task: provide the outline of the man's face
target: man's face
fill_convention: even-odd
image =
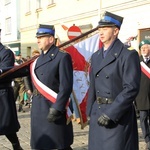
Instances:
[[[100,41],[101,39],[102,43],[107,44],[111,43],[117,36],[119,32],[119,29],[116,27],[102,27],[98,29],[99,31],[100,37]]]
[[[147,57],[150,56],[150,45],[148,44],[143,44],[145,45],[141,46],[141,50],[140,48],[141,52],[141,54],[143,57]]]
[[[15,59],[18,60],[22,59],[21,58],[21,55],[17,55],[19,56],[15,55]]]
[[[54,41],[54,37],[52,36],[43,36],[41,37],[37,37],[37,43],[40,50],[45,51],[46,51],[50,48]]]

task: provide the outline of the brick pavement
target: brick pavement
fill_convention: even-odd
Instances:
[[[25,107],[26,111],[25,113],[18,113],[19,123],[20,121],[21,127],[21,128],[19,132],[18,131],[18,136],[20,140],[21,144],[21,145],[24,149],[25,150],[30,150],[30,109]],[[88,140],[88,133],[89,127],[87,126],[82,130],[80,126],[80,125],[76,124],[78,123],[73,122],[74,130],[74,144],[72,146],[73,150],[87,150]],[[6,136],[0,136],[0,150],[12,150],[12,147],[10,143],[5,137]],[[142,134],[141,129],[139,125],[139,121],[138,119],[138,123],[139,129],[138,127],[139,135],[139,145],[140,149],[138,150],[143,150],[145,149],[145,145],[144,141],[142,137]]]

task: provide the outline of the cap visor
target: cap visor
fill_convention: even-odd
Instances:
[[[50,34],[38,34],[40,35],[36,35],[36,37],[40,37],[49,36],[53,36]]]

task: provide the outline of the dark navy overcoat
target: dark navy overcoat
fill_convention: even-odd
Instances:
[[[13,87],[10,87],[12,79],[7,78],[7,80],[2,79],[1,81],[0,79],[0,135],[4,135],[17,132],[18,131],[20,127],[17,116],[16,106],[14,96],[14,92],[12,88]],[[12,51],[8,49],[4,49],[6,48],[0,43],[0,69],[7,71],[7,68],[12,68],[14,65],[14,55]],[[6,88],[1,88],[4,87],[5,87],[6,85]],[[9,84],[9,88],[8,86]]]
[[[58,94],[57,97],[56,101],[54,104],[41,95],[35,95],[33,96],[31,112],[31,148],[34,149],[42,149],[46,150],[53,149],[61,149],[65,148],[69,146],[73,143],[73,129],[71,121],[67,126],[66,121],[66,115],[60,120],[56,122],[51,123],[47,121],[47,116],[49,112],[49,108],[52,107],[60,111],[64,111],[65,109],[71,93],[72,92],[73,80],[73,70],[71,57],[68,53],[60,51],[57,47],[53,45],[46,54],[41,54],[38,59],[35,68],[35,73],[40,81]]]
[[[150,108],[150,80],[148,76],[143,72],[142,71],[141,78],[140,90],[139,92],[136,99],[136,105],[138,110],[149,110]],[[150,59],[146,64],[149,69],[150,67]],[[142,56],[140,56],[140,61],[145,63]]]
[[[103,59],[102,50],[100,50],[94,53],[91,59],[90,85],[87,105],[87,115],[90,116],[89,139],[89,145],[88,150],[138,150],[138,137],[137,124],[133,102],[138,93],[140,85],[140,77],[141,73],[138,53],[134,50],[128,50],[120,40],[116,39],[107,55]],[[112,124],[108,127],[99,126],[97,122],[99,117],[104,113],[117,124]],[[110,104],[98,104],[96,100],[97,96],[98,97],[110,98],[114,101]]]

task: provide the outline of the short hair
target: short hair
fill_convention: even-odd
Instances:
[[[40,56],[40,51],[35,49],[32,51],[32,56],[35,56],[35,54],[39,54]]]

